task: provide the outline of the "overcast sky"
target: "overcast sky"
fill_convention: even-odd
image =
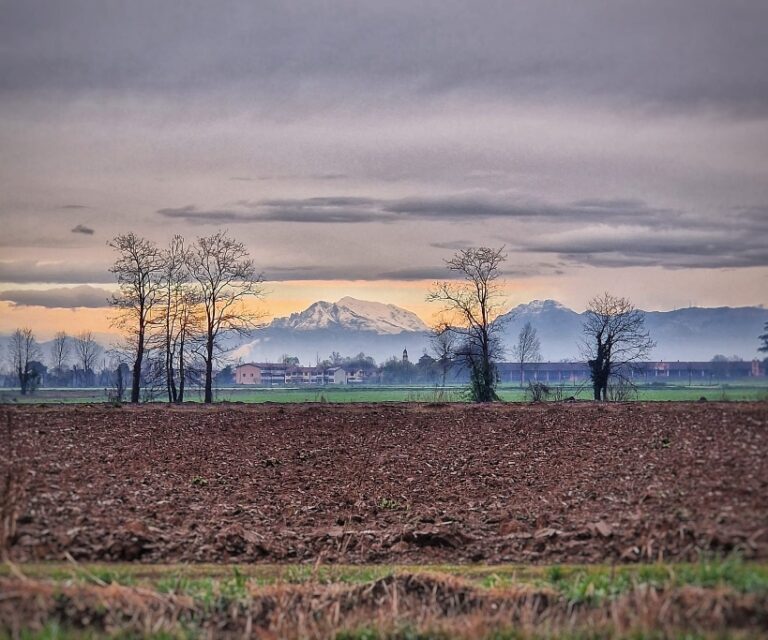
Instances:
[[[0,300],[0,332],[30,319],[42,306],[58,309],[48,324],[76,317],[85,324],[96,318],[110,283],[108,238],[130,230],[163,243],[179,232],[191,238],[225,228],[244,241],[271,284],[270,306],[276,314],[347,294],[401,304],[425,316],[424,293],[455,249],[473,245],[507,246],[510,305],[551,296],[581,311],[589,297],[605,289],[630,296],[643,308],[768,304],[768,2],[731,0],[460,2],[126,1],[20,0],[0,3]],[[61,309],[76,308],[79,315],[62,316]]]

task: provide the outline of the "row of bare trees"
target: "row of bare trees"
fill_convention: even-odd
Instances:
[[[132,233],[117,236],[109,244],[119,254],[110,271],[115,275],[119,289],[110,302],[117,311],[114,322],[127,338],[127,349],[132,359],[131,402],[138,402],[141,395],[142,373],[146,355],[151,350],[161,355],[166,390],[169,402],[182,402],[184,398],[185,372],[191,351],[203,360],[204,378],[204,402],[212,402],[213,365],[221,351],[221,339],[229,332],[242,333],[259,327],[264,314],[248,305],[249,300],[264,298],[263,277],[257,270],[244,245],[222,230],[210,236],[198,238],[189,246],[182,236],[175,236],[165,249]]]
[[[498,249],[480,247],[460,250],[445,265],[455,275],[453,280],[436,282],[426,298],[441,305],[439,320],[433,331],[433,347],[439,361],[459,361],[469,370],[471,383],[470,392],[472,399],[481,403],[497,400],[498,373],[496,365],[503,355],[504,349],[501,339],[504,294],[500,282],[502,265],[506,259],[503,247]],[[609,381],[613,379],[626,380],[632,363],[647,358],[655,345],[644,326],[644,315],[627,299],[606,292],[590,300],[587,308],[582,349],[590,369],[594,400],[607,399]],[[520,332],[514,354],[521,367],[521,377],[524,364],[540,359],[540,344],[535,330],[528,322]]]
[[[74,359],[77,369],[74,373],[78,373],[79,383],[89,385],[95,376],[96,361],[102,350],[91,331],[83,331],[71,337],[64,332],[57,332],[51,342],[49,359],[53,374],[58,378],[62,378],[65,374],[69,362]],[[11,336],[8,349],[8,359],[14,376],[18,381],[22,396],[32,392],[37,386],[42,375],[47,369],[42,363],[43,353],[31,328],[17,328]]]

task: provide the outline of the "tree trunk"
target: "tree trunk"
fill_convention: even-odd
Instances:
[[[180,341],[179,350],[179,360],[178,364],[179,380],[178,392],[176,399],[176,403],[183,403],[184,399],[185,383],[185,372],[184,349],[184,338],[182,337]]]
[[[206,355],[205,390],[204,403],[212,403],[213,399],[212,392],[212,366],[214,342],[213,336],[209,331],[206,347]]]
[[[133,366],[132,377],[131,403],[138,403],[140,399],[141,369],[144,351],[144,330],[142,326],[139,331],[138,337],[136,358]]]

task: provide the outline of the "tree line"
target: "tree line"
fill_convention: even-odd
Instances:
[[[213,400],[213,367],[222,350],[221,342],[227,334],[246,332],[260,327],[263,314],[248,306],[248,301],[264,297],[263,276],[257,270],[244,245],[222,230],[210,236],[199,237],[189,246],[181,235],[176,235],[165,249],[132,233],[117,236],[109,245],[119,254],[110,271],[116,276],[118,291],[109,302],[117,312],[115,322],[126,337],[127,351],[131,356],[130,402],[137,403],[140,399],[143,365],[146,354],[151,351],[157,354],[168,402],[184,402],[187,366],[192,358],[199,358],[202,362],[202,380],[204,388],[204,402],[209,403]]]
[[[249,300],[264,298],[263,275],[258,272],[243,243],[232,238],[223,230],[188,244],[182,236],[176,234],[166,248],[133,233],[118,235],[107,244],[118,254],[109,270],[115,276],[118,290],[108,301],[114,311],[111,324],[122,332],[123,340],[109,351],[114,368],[112,383],[117,399],[121,400],[125,389],[132,403],[139,402],[149,377],[153,385],[160,381],[170,402],[184,402],[186,382],[191,379],[203,383],[205,403],[213,402],[213,367],[223,351],[222,341],[228,334],[246,332],[260,327],[263,314],[248,305]],[[66,362],[73,354],[81,368],[78,376],[77,363],[69,372],[84,386],[92,385],[95,379],[96,362],[102,351],[90,331],[71,337],[60,331],[54,338],[51,348],[51,359],[54,376],[64,378]],[[42,354],[30,328],[20,328],[12,336],[9,351],[9,360],[23,394],[33,391],[45,367],[40,361]]]
[[[109,301],[116,312],[112,324],[123,332],[124,342],[110,350],[112,384],[119,399],[129,385],[131,402],[139,402],[147,378],[161,384],[169,402],[183,402],[187,380],[204,385],[204,402],[213,402],[213,366],[224,350],[222,342],[226,334],[247,332],[262,326],[263,315],[246,304],[264,297],[263,281],[244,245],[221,231],[188,245],[183,237],[176,234],[166,248],[131,233],[116,236],[109,244],[118,255],[110,270],[115,276],[119,290]],[[406,383],[440,379],[444,386],[449,371],[457,366],[469,373],[471,399],[482,403],[497,400],[498,363],[507,352],[501,338],[504,295],[500,280],[506,255],[503,248],[478,247],[461,250],[445,263],[454,279],[435,282],[426,299],[441,306],[432,333],[432,355],[424,354],[416,365],[393,357],[378,368],[381,381]],[[655,345],[644,325],[644,314],[627,299],[606,292],[589,300],[585,316],[582,352],[589,367],[594,400],[606,400],[610,381],[627,382],[632,364],[647,358]],[[58,331],[50,346],[51,373],[58,383],[92,385],[96,380],[96,363],[102,352],[91,331],[71,336]],[[30,329],[20,327],[11,337],[8,358],[23,395],[33,390],[47,369],[41,362],[42,353]],[[540,361],[540,344],[535,327],[525,323],[511,352],[520,365],[522,386],[524,365]],[[377,364],[364,354],[345,359],[335,352],[322,364],[368,370]],[[768,322],[759,349],[768,353]],[[66,365],[73,356],[76,363],[70,368]],[[104,370],[97,381],[104,383]]]
[[[98,361],[103,351],[91,331],[83,331],[71,336],[62,331],[56,333],[50,345],[50,349],[47,359],[49,365],[44,364],[45,356],[31,329],[27,328],[17,328],[11,336],[8,348],[8,363],[11,369],[13,379],[18,383],[22,396],[33,392],[45,377],[58,386],[90,386],[104,381],[105,373],[111,380],[111,371],[97,370]]]

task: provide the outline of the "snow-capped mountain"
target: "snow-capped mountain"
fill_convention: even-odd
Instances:
[[[428,328],[422,320],[413,313],[395,305],[344,297],[336,302],[320,301],[312,304],[302,312],[292,314],[288,317],[275,318],[267,328],[253,333],[248,341],[239,345],[230,354],[230,359],[245,361],[277,361],[285,354],[299,357],[302,363],[308,364],[326,358],[335,351],[345,355],[353,355],[363,352],[381,362],[391,357],[401,358],[404,348],[417,360],[429,343]]]
[[[534,315],[546,313],[559,312],[563,312],[574,313],[574,312],[555,300],[548,299],[546,300],[534,300],[528,303],[518,305],[512,309],[507,313],[512,315],[519,314]]]
[[[401,357],[403,349],[407,349],[410,358],[415,361],[430,347],[428,328],[415,314],[393,305],[343,298],[336,303],[316,302],[300,313],[274,320],[266,329],[254,333],[231,353],[233,360],[254,361],[275,361],[285,354],[298,356],[303,363],[312,363],[336,351],[344,355],[353,355],[361,351],[381,362],[391,357]],[[665,312],[646,312],[646,326],[657,345],[650,356],[654,359],[708,361],[716,354],[738,355],[746,359],[763,356],[757,353],[758,339],[768,318],[768,309],[757,307],[726,308],[688,308]],[[506,348],[505,359],[510,359],[521,328],[527,321],[538,331],[543,361],[582,360],[584,314],[576,312],[553,300],[535,300],[515,307],[501,317],[503,343]]]
[[[373,332],[379,334],[397,334],[409,331],[420,332],[429,330],[423,321],[413,313],[392,304],[358,300],[351,297],[345,297],[334,303],[323,301],[314,303],[300,313],[293,313],[287,318],[278,318],[272,321],[270,328],[279,329],[291,329],[297,331],[312,331],[320,329],[342,329]]]

